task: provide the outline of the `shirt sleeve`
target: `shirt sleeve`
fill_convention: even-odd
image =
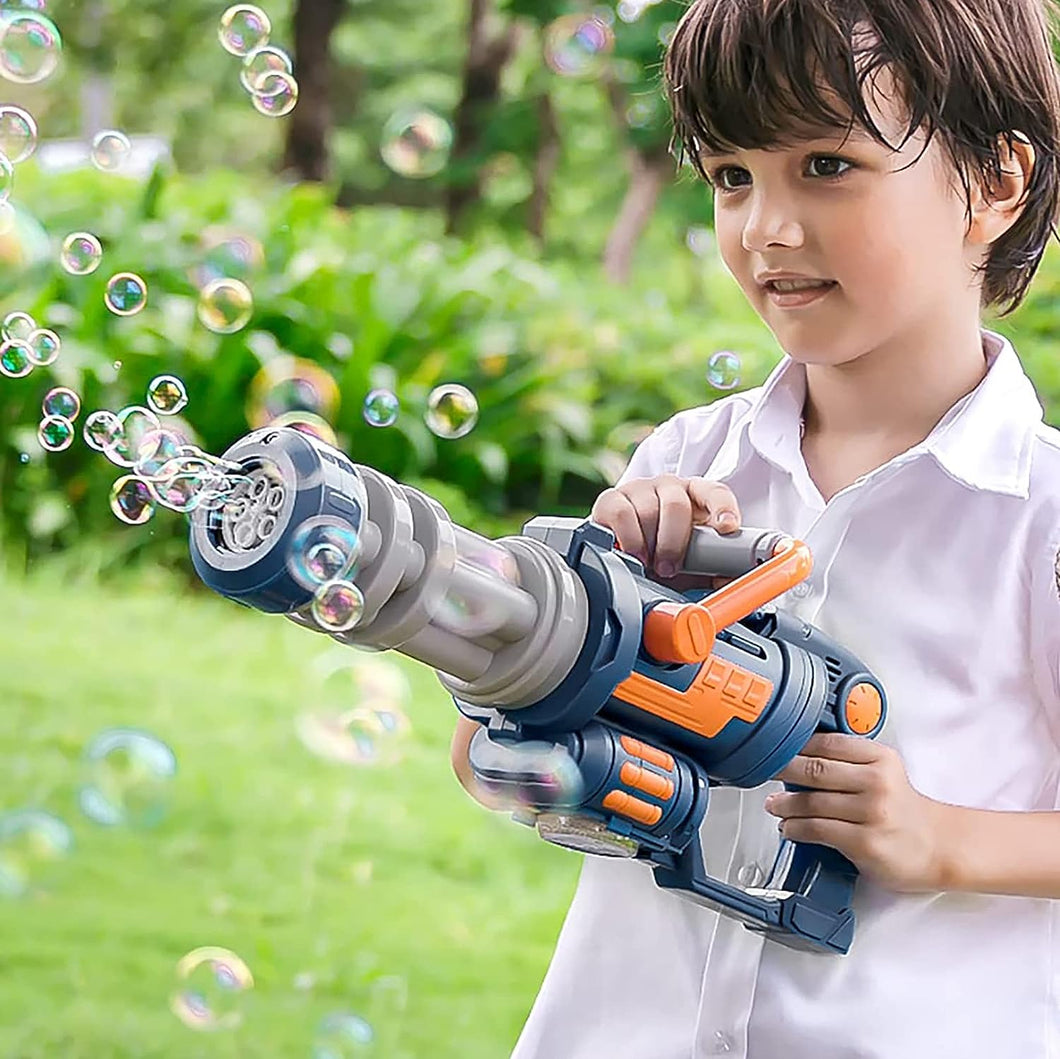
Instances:
[[[676,417],[673,417],[654,429],[636,448],[625,470],[616,483],[616,488],[633,479],[674,473],[678,462],[679,440]]]

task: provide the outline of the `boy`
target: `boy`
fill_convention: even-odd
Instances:
[[[621,481],[598,498],[591,515],[665,578],[683,555],[694,523],[727,530],[722,511],[750,525],[782,529],[811,545],[813,575],[778,603],[850,646],[889,690],[889,719],[877,742],[818,733],[776,779],[755,789],[716,788],[701,830],[707,870],[735,884],[759,886],[773,863],[779,819],[788,838],[834,845],[858,865],[855,938],[847,956],[792,951],[655,886],[650,870],[637,862],[588,856],[542,988],[514,1052],[514,1059],[1007,1059],[1060,1059],[1060,571],[1060,432],[1044,425],[1042,408],[1010,342],[979,325],[982,308],[1018,306],[1039,263],[1057,214],[1060,93],[1041,0],[694,0],[670,43],[664,70],[678,138],[714,191],[717,242],[722,259],[786,354],[762,386],[677,413],[638,447]],[[475,796],[465,760],[469,723],[461,721],[453,743],[454,768]],[[780,779],[812,786],[812,792],[785,794]]]

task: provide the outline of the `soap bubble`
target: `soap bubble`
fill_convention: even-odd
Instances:
[[[434,388],[428,397],[425,421],[431,431],[437,436],[448,439],[457,439],[469,433],[477,423],[479,410],[477,401],[473,393],[466,387],[460,384],[444,384]]]
[[[388,119],[383,128],[380,151],[383,160],[388,167],[400,175],[410,178],[424,178],[436,175],[446,166],[453,141],[453,130],[447,121],[428,108],[399,110]]]
[[[141,277],[133,273],[124,272],[113,275],[106,285],[105,302],[107,306],[115,315],[124,316],[134,315],[143,309],[147,301],[147,284]]]
[[[321,417],[309,412],[294,410],[281,414],[270,421],[268,426],[277,428],[286,426],[316,438],[334,447],[338,446],[337,436],[333,428]]]
[[[231,334],[245,327],[251,318],[253,311],[253,297],[248,287],[240,280],[223,277],[208,283],[200,293],[197,310],[199,319],[208,330],[220,334]]]
[[[709,255],[715,250],[716,244],[714,232],[707,226],[691,226],[686,233],[686,245],[697,257],[705,257]]]
[[[44,80],[54,72],[61,58],[62,42],[58,29],[50,19],[39,13],[17,13],[0,22],[0,75],[11,81],[22,84],[33,84]]]
[[[255,428],[270,425],[277,417],[292,411],[310,412],[329,422],[334,418],[339,402],[339,389],[331,375],[314,362],[287,355],[273,358],[260,370],[251,383],[246,410],[247,420]]]
[[[399,408],[399,400],[393,392],[387,389],[378,388],[372,390],[365,398],[363,413],[365,421],[370,425],[377,427],[385,427],[393,424],[396,420]]]
[[[240,75],[242,85],[249,93],[257,92],[262,78],[267,74],[272,72],[293,73],[293,63],[287,52],[273,45],[266,45],[255,49],[246,55]]]
[[[131,468],[135,461],[143,438],[151,431],[159,429],[161,425],[157,415],[151,410],[142,406],[128,406],[117,413],[119,429],[103,450],[108,459],[117,466]]]
[[[134,470],[137,475],[149,480],[160,477],[169,464],[181,455],[182,441],[176,434],[163,428],[149,431],[143,435],[137,448]],[[177,473],[175,467],[170,473]]]
[[[342,632],[352,628],[362,619],[364,608],[364,598],[359,588],[351,582],[339,579],[322,583],[315,591],[311,606],[312,617],[321,628],[329,632]]]
[[[35,366],[46,366],[52,364],[58,357],[61,350],[61,341],[58,335],[52,330],[45,328],[40,328],[32,331],[25,341],[29,351],[30,358]]]
[[[171,510],[186,514],[203,504],[205,479],[203,474],[185,471],[170,474],[168,466],[163,468],[158,477],[149,482],[151,493],[158,503]]]
[[[72,421],[76,419],[81,409],[81,399],[75,391],[66,387],[55,387],[48,391],[42,402],[42,412],[44,416],[60,416]]]
[[[110,496],[111,509],[119,520],[129,525],[139,525],[148,521],[154,514],[154,501],[147,482],[141,478],[131,475],[127,475],[118,479],[113,483]]]
[[[356,1015],[340,1012],[325,1015],[318,1026],[312,1045],[311,1059],[358,1059],[374,1052],[373,1044],[375,1036],[370,1023]]]
[[[182,410],[188,404],[188,397],[183,381],[174,376],[166,374],[157,376],[149,383],[147,394],[147,402],[151,409],[162,415],[173,415]]]
[[[39,425],[37,434],[40,445],[45,450],[54,452],[63,451],[71,445],[75,434],[75,428],[71,421],[61,416],[46,416]]]
[[[0,105],[0,152],[14,165],[26,160],[34,153],[38,144],[38,128],[35,120],[29,112],[15,105]]]
[[[501,737],[494,739],[480,738],[481,746],[476,746],[475,759],[486,765],[487,774],[476,774],[480,784],[495,799],[497,808],[515,811],[528,808],[545,809],[577,806],[584,796],[584,781],[579,767],[564,745],[544,740],[512,740]]]
[[[203,234],[201,243],[202,261],[189,270],[189,278],[200,290],[213,280],[225,278],[246,280],[265,265],[264,249],[259,241],[251,236],[223,228],[209,228]]]
[[[614,44],[614,33],[609,24],[596,14],[582,14],[576,13],[561,16],[548,25],[545,30],[544,55],[547,65],[559,75],[576,77],[594,75],[601,71],[605,57],[612,51]]]
[[[171,998],[171,1009],[187,1027],[197,1030],[211,1030],[233,1028],[241,1022],[243,1017],[242,1005],[254,984],[250,970],[239,956],[227,949],[215,946],[207,946],[194,949],[183,957],[177,965],[177,987]]]
[[[120,170],[127,164],[132,152],[132,145],[127,135],[120,130],[106,129],[99,132],[94,136],[90,150],[90,160],[95,168],[104,172],[115,172]]]
[[[37,328],[36,322],[32,316],[22,311],[14,311],[9,313],[4,317],[0,331],[4,340],[13,340],[26,341]]]
[[[283,117],[290,113],[297,104],[299,96],[299,86],[293,75],[283,71],[271,71],[261,77],[252,96],[253,106],[259,113],[269,117]]]
[[[113,412],[106,410],[96,410],[86,418],[83,429],[83,438],[89,447],[102,452],[119,438],[122,432],[122,424],[118,418]]]
[[[65,271],[73,275],[87,275],[93,273],[101,264],[103,251],[99,239],[93,234],[86,232],[75,232],[68,235],[63,242],[60,258],[60,263]]]
[[[20,378],[29,374],[34,366],[29,345],[22,341],[8,340],[0,344],[0,374],[13,378]]]
[[[303,521],[292,536],[287,552],[286,565],[291,575],[303,588],[314,592],[326,582],[345,578],[353,572],[360,550],[361,541],[353,527],[340,519],[324,516],[316,516]]]
[[[20,809],[0,814],[0,897],[20,897],[44,888],[52,881],[57,864],[70,852],[74,843],[71,830],[62,820],[46,812],[34,809]]]
[[[737,353],[723,350],[715,353],[709,358],[707,374],[709,383],[715,388],[721,390],[731,390],[740,384],[741,361]]]
[[[149,733],[128,728],[113,728],[99,733],[86,746],[82,760],[83,778],[78,794],[79,807],[89,819],[104,826],[127,825],[135,827],[149,827],[159,822],[168,811],[177,764],[174,753],[166,743]]]
[[[242,57],[263,46],[268,42],[271,31],[271,23],[265,12],[254,5],[239,4],[229,7],[222,16],[218,32],[220,43],[231,54]]]
[[[387,748],[387,733],[375,712],[365,707],[354,707],[335,713],[323,711],[305,711],[296,718],[296,731],[304,746],[314,754],[324,759],[347,765],[375,765],[383,763],[381,759]]]

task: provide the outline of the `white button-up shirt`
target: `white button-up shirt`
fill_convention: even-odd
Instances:
[[[785,355],[763,385],[675,415],[638,446],[621,481],[666,473],[725,482],[738,499],[744,525],[779,529],[807,542],[815,560],[805,589],[780,596],[777,603],[850,647],[881,680],[888,692],[888,718],[879,739],[899,751],[913,787],[932,799],[980,809],[1041,812],[1060,809],[1060,566],[1060,432],[1044,424],[1042,406],[1009,341],[983,329],[989,371],[977,388],[954,405],[926,439],[825,501],[809,475],[801,453],[798,425],[806,391],[805,367]],[[794,951],[766,940],[737,921],[657,888],[650,867],[634,861],[588,856],[539,995],[512,1055],[517,1059],[892,1059],[1060,1059],[1060,901],[964,893],[897,895],[860,876],[855,889],[855,938],[847,955]],[[759,885],[778,849],[777,821],[762,805],[783,783],[772,780],[755,789],[713,788],[701,834],[707,871],[732,884]]]

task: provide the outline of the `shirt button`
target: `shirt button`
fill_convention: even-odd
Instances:
[[[721,1031],[715,1030],[711,1040],[708,1045],[707,1053],[713,1055],[718,1055],[730,1053],[733,1047],[733,1039],[727,1034]]]
[[[764,874],[759,864],[754,862],[742,865],[737,874],[737,881],[741,886],[750,887],[758,886],[761,881]]]

